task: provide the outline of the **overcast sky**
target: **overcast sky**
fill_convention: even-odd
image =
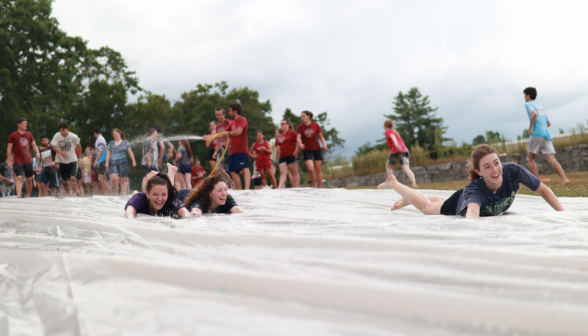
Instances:
[[[347,142],[344,155],[351,156],[356,148],[367,142],[383,138],[383,114],[392,114],[393,99],[398,93],[416,86],[429,97],[433,107],[439,107],[437,114],[444,118],[448,137],[469,142],[487,129],[500,132],[514,140],[528,125],[522,90],[528,86],[538,87],[538,98],[552,122],[552,132],[557,134],[560,127],[567,129],[588,118],[588,45],[584,36],[588,29],[585,2],[495,1],[268,1],[171,0],[163,1],[141,0],[55,0],[52,12],[68,35],[84,37],[92,48],[108,46],[120,52],[136,72],[142,88],[175,100],[201,82],[212,84],[225,80],[231,88],[247,86],[259,92],[262,100],[270,99],[273,109],[272,115],[277,122],[287,106],[295,112],[308,110],[318,113],[327,111],[332,123]]]

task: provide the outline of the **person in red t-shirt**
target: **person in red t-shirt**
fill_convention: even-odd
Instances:
[[[291,172],[291,181],[292,187],[299,187],[300,183],[300,176],[298,170],[298,162],[299,148],[297,140],[297,132],[292,129],[292,123],[288,120],[282,120],[280,124],[281,133],[276,142],[276,147],[278,151],[280,175],[279,188],[285,188],[288,172]]]
[[[246,190],[250,189],[251,173],[249,169],[248,141],[247,137],[248,125],[247,120],[242,115],[242,106],[238,103],[234,103],[230,105],[229,115],[234,119],[224,132],[230,137],[230,145],[229,166],[228,170],[230,173],[232,178],[235,183],[236,189],[241,190],[241,180],[239,176],[241,172],[243,173],[245,189]]]
[[[192,187],[195,188],[204,180],[204,176],[206,173],[203,166],[201,166],[200,161],[201,160],[195,159],[194,164],[192,168]]]
[[[396,130],[393,129],[394,124],[392,120],[388,119],[384,121],[385,134],[386,140],[391,153],[388,158],[386,164],[387,176],[393,175],[393,165],[400,159],[402,169],[409,179],[413,188],[418,188],[416,183],[414,174],[410,168],[409,161],[410,154],[402,139]]]
[[[32,165],[33,159],[31,153],[31,145],[36,153],[37,163],[41,160],[39,149],[36,144],[33,136],[31,132],[27,131],[28,124],[25,118],[19,118],[17,121],[18,130],[9,135],[7,150],[7,157],[6,161],[10,169],[14,169],[14,173],[16,176],[16,187],[17,197],[22,197],[23,174],[26,179],[26,197],[30,197],[32,192],[33,184],[32,179],[34,174]],[[14,150],[14,163],[12,163],[11,158]]]
[[[227,149],[227,154],[221,159],[222,154],[225,152],[225,148],[230,145],[228,138],[225,134],[211,140],[212,135],[223,134],[232,120],[225,118],[225,110],[219,106],[215,110],[215,116],[218,121],[214,134],[201,137],[207,142],[207,146],[210,145],[215,144],[214,152],[211,158],[214,162],[210,162],[211,166],[211,170],[215,174],[221,175],[225,181],[231,188],[235,188],[235,184],[231,178],[227,173],[229,154]],[[218,168],[214,168],[218,166]]]
[[[323,183],[322,166],[323,157],[320,144],[317,138],[318,135],[323,145],[323,149],[327,152],[327,147],[326,142],[323,136],[321,127],[316,122],[312,122],[313,113],[309,111],[302,111],[301,116],[303,123],[298,126],[297,139],[299,146],[302,151],[303,155],[311,182],[315,189],[317,185],[316,181],[318,182],[318,188],[322,188]],[[316,179],[315,178],[315,171],[316,173]]]
[[[207,140],[206,143],[206,147],[210,147],[208,158],[211,169],[214,169],[216,165],[216,158],[215,154],[216,154],[217,141],[216,139],[214,140]],[[213,136],[217,134],[216,130],[217,122],[213,120],[210,124],[210,132],[209,136]]]
[[[249,151],[250,156],[255,159],[256,170],[260,173],[261,177],[262,185],[267,186],[266,172],[269,177],[274,188],[277,188],[277,183],[275,179],[274,172],[272,168],[272,164],[270,156],[273,152],[271,144],[267,141],[263,139],[263,134],[259,129],[256,133],[256,141],[251,147]]]

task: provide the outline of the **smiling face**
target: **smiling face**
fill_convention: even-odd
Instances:
[[[145,192],[149,200],[150,206],[157,210],[161,210],[165,204],[168,198],[168,191],[167,186],[163,185],[153,185],[151,189]]]
[[[263,138],[263,134],[260,132],[256,134],[256,139],[258,142],[262,142],[264,137]]]
[[[18,126],[18,130],[22,132],[26,131],[28,126],[28,122],[26,121],[27,120],[23,121],[19,124],[17,124]]]
[[[479,164],[480,169],[478,171],[476,168],[476,173],[482,177],[488,188],[494,191],[498,190],[502,186],[503,178],[502,174],[503,168],[499,158],[496,153],[491,153],[481,158]]]
[[[221,181],[216,184],[210,194],[212,207],[215,207],[220,206],[225,204],[228,194],[227,186],[225,182]]]

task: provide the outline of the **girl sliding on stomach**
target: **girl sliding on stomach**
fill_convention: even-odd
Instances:
[[[197,190],[180,190],[178,193],[179,198],[182,199],[185,205],[194,217],[199,217],[203,214],[212,213],[220,214],[243,213],[246,211],[238,206],[234,199],[228,194],[227,185],[221,176],[214,175],[205,179],[199,186]]]
[[[183,218],[192,217],[190,213],[178,198],[176,189],[174,187],[174,177],[178,169],[168,163],[168,169],[171,179],[165,174],[151,171],[147,176],[146,192],[134,192],[134,195],[130,198],[125,207],[125,214],[126,218],[135,218],[137,213],[145,214],[153,216],[166,217],[170,216]]]
[[[554,193],[527,169],[515,163],[501,163],[496,150],[488,145],[481,145],[473,151],[468,167],[471,182],[463,189],[457,191],[447,200],[438,196],[426,196],[398,182],[394,175],[389,176],[385,183],[379,185],[378,189],[392,188],[403,197],[393,205],[392,210],[396,210],[411,204],[427,215],[461,215],[467,218],[498,215],[506,211],[512,205],[520,182],[540,195],[557,211],[564,211],[563,207]]]

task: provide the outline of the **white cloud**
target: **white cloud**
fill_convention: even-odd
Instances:
[[[528,121],[523,106],[522,90],[528,86],[537,86],[539,93],[538,101],[542,102],[554,125],[554,133],[561,127],[568,128],[585,119],[588,88],[587,46],[582,39],[583,32],[588,31],[588,23],[582,18],[587,6],[582,2],[498,2],[436,1],[404,2],[304,1],[292,2],[258,1],[104,1],[58,0],[54,3],[54,13],[67,33],[88,39],[91,47],[110,46],[131,61],[144,88],[175,99],[199,83],[215,83],[225,79],[231,87],[247,86],[260,92],[261,98],[271,100],[276,121],[287,106],[298,112],[305,109],[317,112],[328,111],[333,124],[347,141],[348,155],[365,142],[382,138],[382,114],[390,114],[394,95],[415,86],[428,95],[449,128],[447,136],[468,141],[486,129],[503,132],[513,139],[527,126]]]

